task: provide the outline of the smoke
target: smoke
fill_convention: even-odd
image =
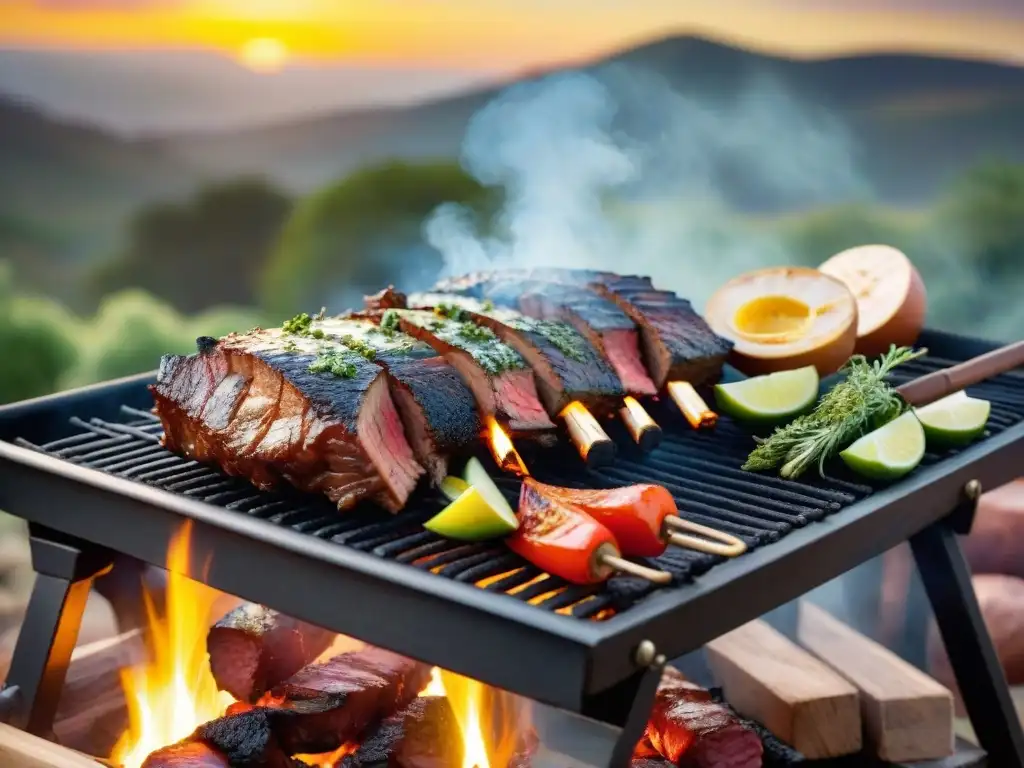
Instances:
[[[476,232],[473,215],[454,203],[441,206],[424,223],[424,236],[444,257],[446,275],[493,267],[555,266],[601,268],[649,274],[663,287],[676,290],[700,304],[721,282],[746,269],[792,262],[783,243],[750,215],[737,217],[737,208],[770,216],[779,211],[870,196],[870,187],[858,171],[854,143],[840,122],[796,97],[770,76],[753,76],[739,92],[714,96],[683,95],[652,71],[614,64],[595,73],[562,74],[512,87],[478,112],[469,123],[462,148],[462,164],[482,184],[503,188],[506,200],[494,233]]]

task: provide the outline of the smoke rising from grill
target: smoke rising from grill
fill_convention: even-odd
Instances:
[[[461,157],[466,170],[482,183],[503,188],[506,200],[495,233],[479,234],[470,213],[454,203],[439,207],[424,224],[425,238],[444,255],[446,275],[492,267],[561,265],[649,273],[661,286],[680,291],[699,303],[727,278],[747,268],[792,262],[778,238],[730,214],[737,206],[765,211],[857,199],[870,194],[869,186],[857,169],[855,148],[847,131],[834,119],[783,88],[769,76],[754,75],[739,92],[703,97],[679,94],[653,72],[616,64],[590,74],[572,72],[514,86],[483,108],[468,124]]]

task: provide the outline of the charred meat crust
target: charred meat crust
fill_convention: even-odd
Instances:
[[[316,754],[333,751],[347,743],[355,742],[369,726],[409,705],[430,681],[431,667],[377,648],[366,648],[360,651],[343,654],[323,663],[309,665],[288,680],[276,687],[264,698],[285,712],[292,712],[294,717],[278,719],[276,733],[286,752],[293,754]]]
[[[447,697],[419,697],[401,711],[381,722],[378,727],[363,740],[356,752],[343,758],[337,768],[388,768],[395,765],[404,768],[461,768],[463,757],[462,733],[457,719]]]
[[[219,689],[226,691],[240,701],[253,702],[269,689],[288,678],[313,661],[328,648],[335,637],[335,633],[281,614],[263,606],[249,603],[241,605],[226,615],[211,628],[207,636],[207,648],[210,660],[210,669]]]
[[[283,479],[304,491],[324,493],[343,511],[370,497],[391,511],[400,510],[423,470],[414,460],[400,428],[382,369],[353,354],[345,358],[347,376],[310,370],[318,358],[315,347],[295,348],[293,341],[266,331],[240,336],[230,335],[213,346],[202,345],[205,351],[189,356],[164,356],[155,386],[150,387],[165,431],[165,446],[198,461],[217,463],[227,474],[244,476],[261,489],[275,488]]]
[[[303,764],[291,758],[281,747],[275,735],[279,714],[265,709],[257,708],[213,720],[201,726],[189,738],[150,754],[143,764],[143,768],[230,768],[241,765],[263,768],[300,768]]]
[[[616,406],[625,392],[617,375],[599,351],[581,334],[569,324],[558,320],[543,320],[532,318],[511,309],[494,309],[474,299],[453,294],[415,294],[409,297],[410,304],[417,308],[457,311],[460,320],[467,320],[492,331],[504,342],[515,349],[528,363],[536,376],[541,397],[549,413],[556,415],[575,399],[596,410],[610,410]]]

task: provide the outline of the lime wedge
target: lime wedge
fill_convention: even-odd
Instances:
[[[882,427],[862,437],[840,453],[841,458],[853,471],[870,478],[880,480],[893,480],[903,477],[919,465],[925,453],[925,435],[921,424],[913,411],[908,411]]]
[[[464,480],[454,476],[446,476],[440,484],[440,490],[445,497],[450,501],[454,501],[471,486]]]
[[[502,492],[491,478],[482,463],[474,457],[469,459],[463,473],[463,479],[469,485],[477,489],[490,505],[507,517],[516,519],[515,513]]]
[[[989,401],[970,397],[962,391],[915,410],[923,427],[928,443],[939,447],[956,447],[968,444],[982,435],[986,428],[991,408]]]
[[[470,487],[443,510],[424,524],[425,529],[447,538],[468,541],[481,541],[505,536],[518,528],[518,519],[502,510],[495,509],[477,488]]]
[[[715,385],[715,396],[718,409],[737,420],[761,423],[769,423],[786,421],[810,408],[816,401],[819,391],[819,376],[814,365],[801,368],[754,377],[738,382]]]

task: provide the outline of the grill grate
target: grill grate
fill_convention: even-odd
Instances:
[[[81,465],[145,484],[316,537],[492,591],[505,593],[546,610],[597,621],[627,609],[656,587],[632,577],[615,577],[602,587],[580,587],[545,574],[495,542],[466,544],[443,539],[423,529],[421,524],[443,507],[445,501],[436,490],[420,490],[403,513],[395,517],[368,507],[340,515],[327,500],[285,489],[271,493],[257,491],[246,481],[170,453],[160,446],[161,425],[151,413],[122,405],[118,420],[72,418],[75,435],[41,445],[18,439],[20,445]],[[752,550],[773,543],[794,529],[812,524],[871,494],[872,486],[841,475],[824,479],[809,475],[796,482],[739,470],[751,445],[750,435],[724,417],[714,431],[693,432],[672,407],[652,401],[647,408],[666,433],[659,449],[643,455],[632,444],[621,424],[609,422],[606,428],[620,449],[616,464],[596,470],[586,469],[566,445],[544,451],[525,444],[520,448],[533,474],[542,481],[570,487],[612,487],[639,482],[660,483],[673,493],[683,518],[729,532],[743,539]],[[993,402],[988,434],[996,434],[1024,420],[1024,374],[1012,373],[994,379],[968,391]],[[672,547],[649,564],[672,572],[677,584],[688,582],[721,562],[724,558]],[[892,377],[897,384],[956,362],[931,356],[907,364]],[[519,481],[502,475],[495,480],[513,503],[519,491]],[[945,455],[926,454],[925,463],[940,461]]]

